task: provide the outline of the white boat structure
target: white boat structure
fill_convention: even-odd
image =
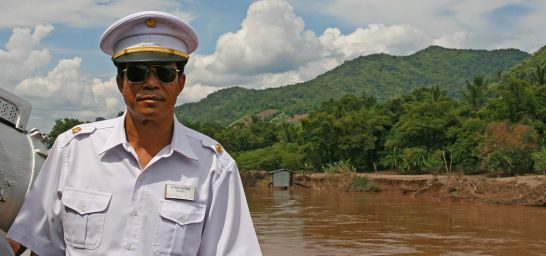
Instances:
[[[0,89],[0,228],[4,233],[9,229],[22,205],[31,187],[47,156],[47,148],[44,142],[44,135],[36,129],[26,129],[31,110],[31,104],[19,97],[1,88]],[[0,237],[0,255],[14,255],[5,247],[6,243],[3,233]]]

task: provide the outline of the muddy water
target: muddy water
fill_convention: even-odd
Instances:
[[[256,229],[264,255],[451,255],[546,255],[546,208],[540,208],[452,203],[444,203],[431,199],[415,198],[396,194],[374,193],[350,193],[322,192],[302,190],[291,191],[247,189],[247,197]]]

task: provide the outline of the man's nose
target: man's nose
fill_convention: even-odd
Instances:
[[[143,82],[145,88],[155,88],[159,87],[161,82],[160,81],[157,77],[157,74],[155,69],[153,68],[149,68],[149,71],[144,81]]]

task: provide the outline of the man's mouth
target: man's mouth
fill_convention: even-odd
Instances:
[[[153,95],[145,95],[141,96],[137,96],[136,99],[138,101],[164,101],[164,98],[159,96]]]

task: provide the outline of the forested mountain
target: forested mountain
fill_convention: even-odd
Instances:
[[[546,67],[546,46],[544,46],[530,57],[525,59],[525,60],[511,68],[506,74],[512,75],[524,79],[534,80],[538,80],[542,79],[542,81],[535,81],[542,85],[546,82],[545,80],[544,67]]]
[[[476,76],[482,76],[489,79],[495,79],[504,71],[515,65],[519,64],[530,56],[528,53],[515,49],[491,50],[470,50],[448,49],[436,46],[432,46],[408,56],[394,56],[386,54],[375,54],[359,57],[343,64],[307,82],[262,90],[257,90],[234,87],[221,90],[211,94],[199,102],[184,104],[176,108],[176,115],[181,120],[192,122],[216,122],[222,125],[228,125],[246,116],[253,115],[267,109],[277,109],[288,114],[306,113],[322,102],[331,98],[338,99],[347,94],[374,96],[381,101],[406,94],[417,88],[437,86],[452,96],[456,96],[464,88],[466,80],[471,80]]]

